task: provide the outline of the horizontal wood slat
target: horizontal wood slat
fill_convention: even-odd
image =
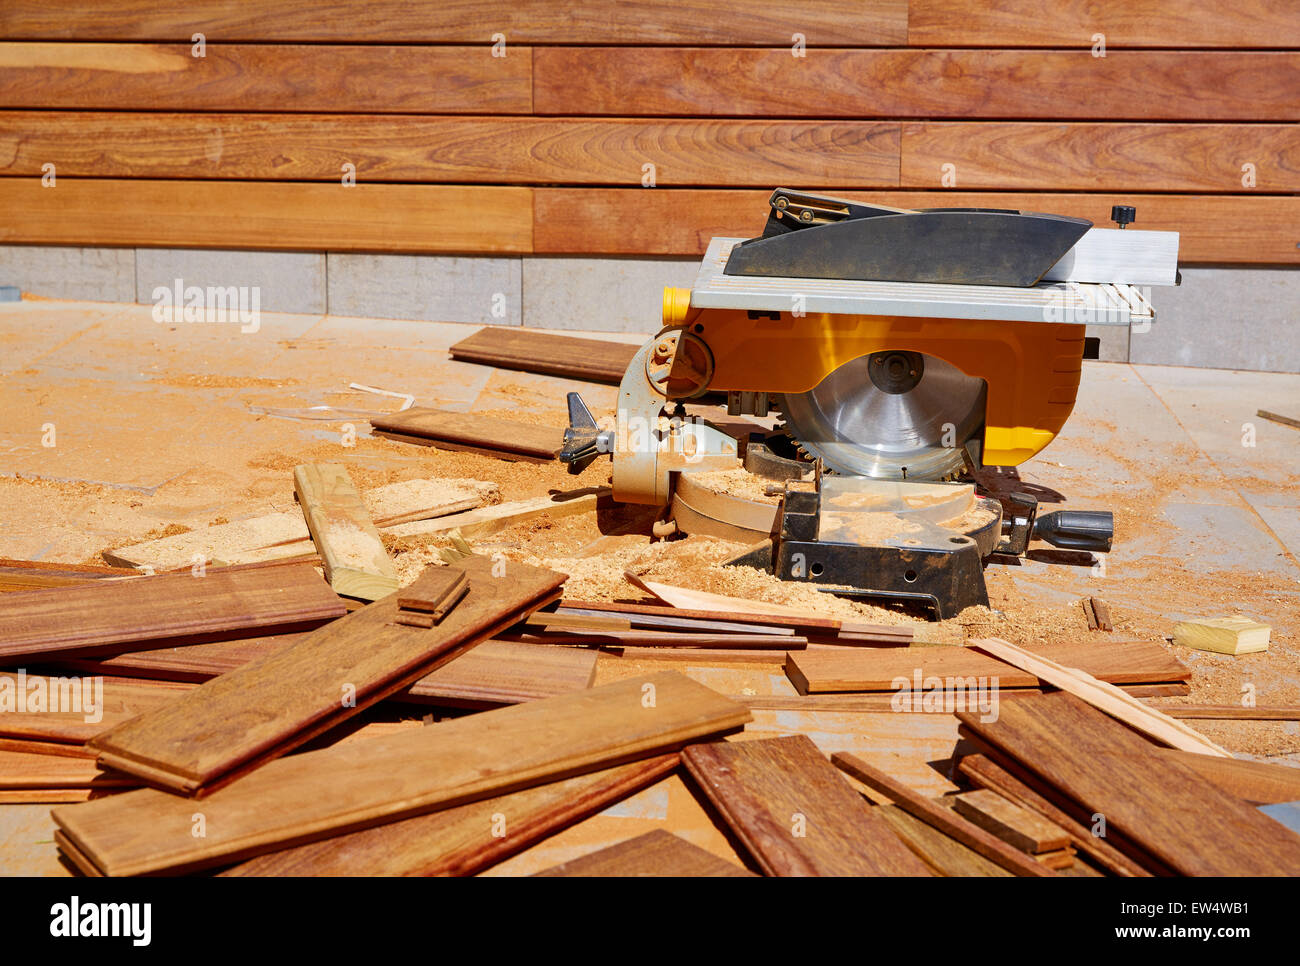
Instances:
[[[840,184],[896,186],[899,166],[898,123],[833,121],[684,120],[416,117],[369,115],[287,115],[58,112],[0,112],[0,174],[40,176],[43,164],[54,163],[59,174],[77,177],[179,178],[341,182],[347,163],[355,166],[356,182],[536,183],[642,185],[651,163],[654,183],[664,185],[768,186],[793,181],[806,188]]]
[[[334,184],[59,179],[55,188],[43,188],[38,178],[0,179],[0,243],[16,243],[217,248],[435,253],[524,253],[532,250],[532,190],[525,188],[358,184],[350,189]]]
[[[907,42],[908,0],[787,0],[756,5],[748,0],[636,0],[614,3],[603,0],[512,0],[366,0],[365,4],[336,0],[305,4],[298,0],[195,0],[174,6],[151,0],[116,0],[108,4],[88,4],[81,0],[7,0],[0,8],[0,37],[15,39],[51,39],[189,41],[193,31],[205,32],[209,41],[395,43],[493,43],[493,34],[504,33],[509,43],[706,44],[792,44],[792,33],[804,33],[808,44],[900,45]]]
[[[1300,264],[1300,197],[1280,195],[1220,196],[1144,194],[1018,193],[956,191],[844,192],[844,197],[903,207],[974,206],[1014,208],[1088,218],[1100,227],[1110,227],[1109,214],[1113,204],[1132,204],[1138,209],[1135,228],[1180,231],[1180,262],[1263,263]],[[536,190],[535,252],[557,254],[600,253],[616,255],[699,255],[713,236],[752,237],[762,233],[769,191],[716,191],[616,189],[543,189]]]
[[[1091,47],[1094,33],[1104,33],[1107,47],[1210,47],[1279,48],[1300,46],[1300,7],[1291,0],[1235,0],[1230,4],[1173,0],[1058,0],[1046,6],[1041,0],[909,0],[908,42],[914,46],[1052,46]]]
[[[796,59],[789,49],[550,47],[533,51],[535,112],[539,114],[893,118],[897,117],[956,118],[1125,119],[1229,121],[1300,119],[1300,52],[1118,51],[1098,59],[1086,47],[1070,51],[863,49],[821,49]]]
[[[80,43],[0,43],[0,108],[207,111],[282,111],[472,113],[530,113],[532,102],[531,49],[515,47],[506,58],[493,57],[487,46],[465,47],[278,45],[211,45],[203,57],[194,57],[190,43],[167,45]]]
[[[940,188],[946,170],[958,188],[1036,190],[1241,191],[1247,188],[1245,165],[1252,165],[1253,190],[1268,192],[1300,191],[1300,127],[1293,125],[1201,124],[965,123],[905,123],[903,133],[900,183],[903,187]]]

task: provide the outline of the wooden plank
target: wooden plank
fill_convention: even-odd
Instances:
[[[682,752],[683,765],[765,873],[769,875],[929,875],[929,871],[837,773],[805,735],[791,737],[694,745]]]
[[[872,812],[885,819],[904,842],[939,875],[950,877],[1010,877],[1014,875],[956,840],[911,815],[896,804],[878,805]]]
[[[27,790],[114,788],[127,788],[139,786],[140,780],[101,768],[91,759],[57,755],[31,754],[9,751],[0,751],[0,789],[8,791]]]
[[[832,762],[849,775],[892,799],[894,803],[916,818],[930,825],[1015,875],[1026,876],[1039,876],[1051,874],[1045,868],[993,835],[956,814],[951,810],[923,796],[853,754],[840,752],[832,756]]]
[[[195,58],[192,44],[10,43],[0,44],[0,108],[180,111],[257,111],[532,114],[531,50],[515,47],[508,57],[493,57],[486,47],[436,46],[250,45],[215,43]]]
[[[955,795],[951,806],[962,816],[1024,852],[1037,855],[1066,849],[1070,844],[1069,837],[1062,829],[1038,815],[1016,805],[992,790],[982,789]]]
[[[391,528],[386,532],[394,536],[418,536],[448,533],[454,530],[466,538],[487,536],[528,520],[543,516],[555,519],[582,513],[594,513],[602,502],[607,501],[612,491],[609,487],[586,487],[535,498],[505,503],[425,521],[403,524]]]
[[[1289,416],[1282,415],[1261,409],[1257,411],[1257,416],[1267,419],[1271,421],[1296,428],[1300,428],[1300,420]]]
[[[536,873],[536,877],[749,877],[754,874],[723,860],[664,829],[659,829]]]
[[[697,612],[702,611],[729,615],[744,614],[758,614],[782,619],[778,622],[794,627],[806,627],[823,626],[821,619],[809,617],[798,608],[764,601],[717,594],[646,580],[626,570],[625,577],[635,586],[651,594],[673,607]],[[830,619],[830,629],[863,637],[875,637],[883,641],[911,641],[914,632],[910,627],[873,624]]]
[[[399,591],[397,601],[399,608],[418,612],[430,618],[435,624],[461,600],[468,588],[468,582],[463,572],[449,567],[428,566],[411,585]]]
[[[1300,106],[1294,94],[1300,81],[1300,55],[1294,52],[1190,51],[1113,51],[1104,58],[1093,57],[1085,37],[1075,37],[1070,50],[824,49],[794,59],[788,49],[544,47],[533,51],[536,114],[639,116],[709,116],[1099,120],[1279,121],[1300,119]],[[992,46],[1008,47],[1004,37]]]
[[[611,602],[599,602],[589,608],[581,601],[571,602],[565,598],[555,613],[560,617],[581,616],[597,616],[602,620],[619,620],[625,622],[629,629],[633,627],[668,629],[680,631],[699,631],[733,633],[794,635],[794,628],[777,626],[759,615],[749,615],[755,619],[750,622],[735,620],[720,620],[696,617],[659,605],[652,605],[641,608],[640,612],[630,610],[612,611],[604,609],[604,605]],[[544,618],[544,614],[539,613],[529,620]],[[640,605],[613,605],[635,607]],[[614,614],[624,615],[620,617],[608,616]]]
[[[186,247],[227,249],[436,253],[520,253],[532,251],[532,192],[522,187],[357,184],[351,187],[325,183],[118,179],[60,180],[57,191],[43,189],[38,178],[0,178],[0,242],[123,246],[175,244],[175,236],[166,226],[187,223]],[[464,217],[467,209],[474,210],[474,218]]]
[[[383,417],[373,417],[370,421],[375,430],[388,434],[426,438],[435,446],[447,444],[493,453],[514,453],[545,460],[555,460],[563,445],[563,430],[470,413],[460,413],[428,408],[413,408]]]
[[[833,193],[854,200],[906,208],[954,206],[1007,208],[1053,213],[1089,219],[1099,226],[1109,225],[1111,205],[1135,205],[1140,228],[1179,231],[1181,262],[1300,264],[1295,227],[1300,220],[1300,198],[1290,195],[1209,195],[1122,193],[998,193],[961,190],[872,192],[846,190]],[[555,188],[536,188],[535,252],[554,254],[702,255],[713,236],[754,237],[762,232],[770,191],[607,188]],[[1230,237],[1221,230],[1224,223],[1235,225]]]
[[[88,746],[101,753],[100,761],[188,795],[208,790],[282,754],[368,706],[412,684],[460,652],[485,639],[557,595],[565,575],[522,564],[511,564],[507,577],[496,577],[491,560],[472,555],[454,565],[470,578],[471,589],[465,600],[432,632],[392,623],[397,607],[395,594],[371,604],[256,662],[213,679],[171,703],[96,737]]]
[[[450,346],[449,353],[456,360],[509,369],[618,385],[640,346],[635,344],[570,336],[551,332],[531,331],[508,326],[488,326]]]
[[[1159,751],[1142,736],[1071,694],[1058,692],[1002,704],[997,721],[981,721],[977,715],[958,713],[963,735],[1021,769],[1042,785],[1042,793],[1076,818],[1104,815],[1106,839],[1153,871],[1187,875],[1290,875],[1300,872],[1300,839],[1271,823],[1252,806],[1203,780],[1197,772]]]
[[[1173,644],[1196,649],[1234,655],[1262,652],[1268,649],[1271,630],[1270,626],[1240,616],[1184,621],[1175,625],[1173,632]]]
[[[80,745],[110,728],[163,705],[192,689],[193,685],[173,682],[136,680],[116,677],[79,677],[31,674],[21,670],[14,672],[0,672],[0,735],[39,741]],[[40,699],[40,707],[32,706],[37,695]]]
[[[955,186],[968,189],[1098,191],[1191,191],[1234,192],[1243,190],[1243,162],[1255,165],[1255,186],[1261,191],[1292,192],[1300,188],[1300,152],[1293,124],[1166,124],[1010,122],[916,122],[903,124],[900,183],[905,188],[939,188],[947,165],[955,165]]]
[[[579,0],[559,6],[548,0],[518,0],[506,7],[493,0],[369,0],[362,11],[345,0],[327,0],[305,9],[297,0],[255,0],[233,5],[225,0],[196,0],[181,8],[161,7],[143,0],[117,0],[109,7],[97,7],[73,0],[13,0],[0,9],[0,36],[18,39],[189,41],[194,30],[205,33],[211,42],[479,43],[486,56],[493,33],[503,33],[511,44],[546,43],[776,45],[789,48],[796,28],[811,45],[843,44],[894,45],[907,43],[907,0],[785,0],[756,7],[742,0],[643,0],[634,4],[610,4],[601,0]],[[517,56],[516,47],[501,48],[510,57]]]
[[[93,565],[82,565],[0,558],[0,593],[7,593],[74,585],[102,579],[136,576],[131,569]]]
[[[898,712],[903,705],[897,695],[901,692],[878,693],[836,693],[802,694],[766,697],[731,696],[753,710],[782,710],[812,712]],[[935,700],[929,709],[923,701],[919,707],[913,706],[910,710],[928,713],[952,713],[958,709],[959,698],[945,694],[943,700]],[[1019,697],[1043,692],[1036,688],[1021,688],[1013,689],[1000,685],[999,700],[1013,700]],[[1127,693],[1134,694],[1136,690],[1153,687],[1149,685],[1131,685],[1123,687]],[[1179,684],[1185,691],[1188,686]]]
[[[209,569],[200,578],[186,573],[142,577],[6,595],[0,618],[0,659],[40,658],[168,646],[230,636],[255,629],[269,632],[307,629],[341,616],[347,609],[309,565],[290,564],[270,567]]]
[[[104,551],[104,559],[125,567],[162,571],[190,567],[198,563],[228,563],[253,551],[276,547],[287,557],[316,552],[304,516],[296,511],[275,512]],[[379,528],[461,512],[497,498],[499,490],[496,484],[475,480],[454,478],[440,479],[435,478],[403,481],[362,491],[362,500]]]
[[[301,464],[294,468],[295,492],[314,542],[323,561],[326,578],[339,594],[367,601],[377,600],[399,590],[396,568],[344,465],[336,463]]]
[[[1066,667],[1047,657],[1029,652],[997,637],[972,640],[970,645],[1037,676],[1042,681],[1078,697],[1124,723],[1161,743],[1183,750],[1222,757],[1231,757],[1226,751],[1189,727],[1148,706],[1111,684],[1101,680],[1076,667]]]
[[[835,692],[910,691],[937,694],[945,690],[950,679],[996,679],[998,688],[1038,688],[1041,680],[1034,674],[968,647],[910,647],[906,648],[864,648],[810,649],[790,655],[786,672],[800,694]],[[1102,680],[1118,684],[1189,680],[1191,672],[1158,644],[1135,642],[1108,644],[1065,644],[1045,646],[1034,652],[1054,662],[1080,668]]]
[[[677,767],[678,755],[670,754],[627,764],[331,838],[253,858],[219,874],[225,876],[472,875],[654,783]]]
[[[192,834],[194,802],[154,789],[142,789],[109,799],[56,810],[51,814],[69,844],[95,869],[113,875],[177,872],[234,862],[263,853],[498,795],[679,749],[685,743],[739,727],[750,717],[745,709],[673,672],[627,680],[576,693],[486,712],[398,734],[282,758],[209,796],[203,803],[207,835],[198,839]]]
[[[482,708],[535,700],[589,687],[594,680],[597,653],[585,649],[523,644],[489,640],[463,653],[392,696],[392,700],[444,706]],[[62,661],[61,665],[90,673],[130,675],[150,679],[200,683],[253,662],[308,636],[302,634],[255,638],[120,654],[98,660]],[[106,678],[106,701],[111,706],[109,682]]]
[[[1300,706],[1244,707],[1237,705],[1168,705],[1160,706],[1160,710],[1171,717],[1182,719],[1247,720],[1269,720],[1292,721],[1300,720]]]
[[[909,6],[908,43],[914,46],[995,46],[1008,47],[1062,46],[1088,49],[1098,32],[1104,35],[1107,48],[1136,47],[1282,48],[1300,46],[1300,14],[1288,0],[1247,0],[1222,9],[1172,0],[1146,0],[1138,5],[1128,0],[1064,0],[1053,5],[1048,16],[1038,0],[1008,0],[995,6],[976,0],[911,0]]]
[[[1081,823],[1044,798],[990,759],[982,755],[964,755],[957,766],[962,775],[980,788],[992,789],[1012,801],[1040,815],[1065,831],[1073,847],[1087,855],[1101,867],[1116,875],[1124,877],[1150,877],[1150,873]],[[1206,756],[1194,756],[1209,761],[1219,761]]]
[[[504,640],[518,640],[524,643],[597,647],[612,646],[630,646],[642,648],[728,649],[789,651],[807,646],[807,638],[781,635],[722,633],[700,633],[646,630],[637,629],[625,631],[603,631],[597,630],[524,633],[508,632],[498,636]]]
[[[1278,764],[1232,758],[1218,758],[1170,749],[1156,749],[1161,756],[1173,760],[1194,771],[1204,779],[1233,796],[1257,804],[1272,804],[1300,799],[1300,769]]]
[[[765,634],[779,632],[770,625],[779,624],[784,632],[793,633],[797,630],[811,633],[818,631],[833,633],[839,630],[839,622],[833,619],[816,617],[805,613],[784,613],[777,615],[761,612],[761,606],[750,611],[697,609],[682,607],[659,601],[632,603],[624,601],[592,601],[564,598],[561,609],[575,609],[625,615],[635,624],[643,618],[650,622],[647,626],[672,626],[679,627],[723,621],[731,625],[759,625],[750,627],[749,633]],[[744,632],[741,626],[707,628],[700,626],[701,630],[708,629]],[[900,634],[908,632],[908,628],[900,627],[896,629]],[[728,605],[739,598],[727,598]]]
[[[765,186],[793,181],[805,186],[898,186],[900,125],[896,122],[839,120],[651,119],[574,119],[353,114],[286,114],[71,112],[0,112],[0,175],[41,177],[43,164],[55,164],[59,174],[68,178],[219,179],[340,182],[346,165],[353,164],[356,182],[640,185],[650,164],[656,186]]]

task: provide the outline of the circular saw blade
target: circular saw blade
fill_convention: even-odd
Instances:
[[[983,380],[969,376],[943,360],[932,355],[880,352],[843,364],[809,392],[783,395],[780,402],[788,433],[808,456],[822,460],[824,468],[842,474],[901,480],[945,480],[957,475],[964,466],[962,446],[983,429],[987,388]],[[897,366],[899,355],[921,360],[901,379],[872,378],[872,367]]]

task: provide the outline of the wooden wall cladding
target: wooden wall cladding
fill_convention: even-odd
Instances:
[[[211,42],[490,43],[493,33],[504,33],[508,43],[693,44],[746,45],[791,44],[793,32],[803,33],[810,45],[906,45],[909,0],[792,0],[755,4],[748,0],[637,0],[613,3],[608,0],[510,0],[367,0],[363,5],[347,0],[323,0],[307,5],[298,0],[194,0],[178,5],[159,4],[153,0],[110,0],[91,5],[81,0],[8,0],[0,10],[0,37],[19,39],[60,39],[160,41],[188,41],[194,31],[203,31]]]
[[[1203,120],[1300,120],[1300,54],[1293,52],[1190,51],[1117,51],[1099,59],[1086,46],[1075,50],[817,49],[793,58],[790,49],[551,47],[534,50],[534,111],[539,114],[726,116]]]
[[[353,163],[357,182],[614,184],[640,186],[650,163],[657,185],[771,185],[792,179],[807,187],[843,184],[896,185],[899,166],[899,124],[881,122],[821,121],[488,118],[352,115],[183,114],[71,112],[33,114],[23,111],[0,113],[0,174],[40,176],[43,163],[54,163],[59,173],[75,177],[220,179],[341,182],[345,164]]]
[[[750,0],[515,0],[375,0],[370,3],[202,0],[165,7],[150,0],[8,0],[0,12],[0,243],[144,246],[478,254],[695,255],[717,234],[752,236],[762,229],[767,194],[779,186],[854,196],[896,205],[988,205],[1079,215],[1107,226],[1110,204],[1137,204],[1139,227],[1178,230],[1182,262],[1300,264],[1296,211],[1300,181],[1300,6],[1293,0],[1242,0],[1226,5],[1169,0],[1060,0],[1047,13],[1039,0],[815,0],[754,5]],[[48,164],[55,164],[57,190],[38,187]],[[346,165],[355,165],[356,187],[340,193]]]
[[[1039,0],[910,0],[908,34],[911,45],[948,45],[1016,47],[1055,46],[1088,47],[1094,43],[1093,34],[1103,33],[1108,47],[1207,48],[1276,48],[1300,46],[1300,8],[1291,0],[1235,0],[1229,5],[1203,0],[1056,0],[1048,6]]]
[[[530,48],[513,49],[507,57],[493,57],[488,46],[411,46],[212,44],[201,58],[193,56],[191,44],[20,43],[0,43],[0,108],[121,110],[528,114],[532,108],[532,60]]]

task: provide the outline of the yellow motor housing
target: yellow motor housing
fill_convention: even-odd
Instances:
[[[1085,325],[1073,324],[816,313],[797,316],[791,312],[751,314],[744,310],[695,308],[690,305],[690,289],[665,288],[663,318],[665,327],[685,329],[707,344],[714,361],[710,390],[791,393],[808,392],[841,365],[871,353],[888,350],[915,351],[940,358],[988,385],[982,458],[985,465],[1020,465],[1043,449],[1055,437],[1072,412],[1081,378]]]

